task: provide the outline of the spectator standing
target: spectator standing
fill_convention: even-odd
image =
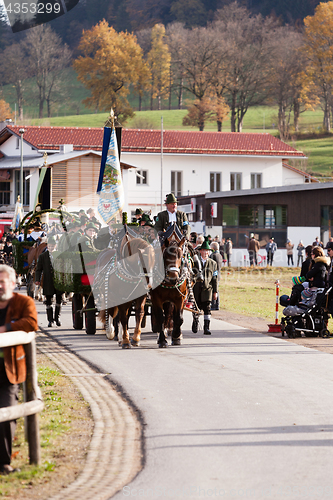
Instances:
[[[277,246],[275,242],[273,237],[271,237],[266,245],[267,259],[267,265],[268,265],[272,266],[274,255],[277,249]]]
[[[306,277],[307,272],[309,271],[311,262],[311,255],[313,247],[312,245],[308,245],[305,249],[305,257],[306,257],[302,264],[300,276],[302,277]]]
[[[257,265],[257,261],[258,253],[260,249],[260,245],[259,241],[255,239],[255,237],[253,233],[251,233],[250,238],[248,245],[248,250],[250,263],[250,267],[254,266],[252,265]]]
[[[6,265],[0,265],[0,333],[15,331],[20,331],[29,332],[37,330],[38,326],[37,321],[37,314],[34,302],[32,298],[14,292],[16,284],[16,277],[14,269]],[[20,345],[0,349],[0,407],[2,408],[16,405],[18,398],[19,384],[26,380],[26,364],[24,347]],[[7,421],[0,424],[0,474],[7,475],[16,471],[11,465],[12,441],[15,433],[16,421]]]
[[[319,240],[319,237],[316,237],[316,238],[312,245],[314,247],[316,246],[323,247],[323,243]]]
[[[302,265],[304,258],[304,253],[305,247],[303,244],[302,240],[300,240],[298,245],[297,248],[297,267],[299,267]]]
[[[291,261],[291,265],[294,266],[293,254],[294,244],[288,238],[286,245],[287,255],[287,259],[288,265],[288,267]]]
[[[233,250],[233,244],[231,238],[229,237],[226,242],[225,246],[225,250],[227,261],[227,265],[229,268],[230,264]]]
[[[220,248],[220,253],[222,258],[223,264],[224,265],[225,265],[227,261],[226,256],[226,243],[225,238],[223,238],[221,239]]]

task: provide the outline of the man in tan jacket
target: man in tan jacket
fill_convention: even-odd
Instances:
[[[37,330],[37,313],[33,299],[14,292],[16,284],[16,277],[14,269],[6,265],[0,265],[0,334],[5,332],[14,331],[22,331],[29,332]],[[24,347],[20,344],[19,346],[0,348],[0,407],[7,407],[17,404],[19,384],[25,381],[26,377],[26,364]],[[0,474],[8,474],[16,470],[10,465],[12,448],[12,441],[15,431],[16,421],[0,423]]]

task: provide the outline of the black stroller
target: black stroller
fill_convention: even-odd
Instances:
[[[327,327],[328,320],[330,316],[330,303],[332,299],[332,285],[323,291],[317,294],[315,302],[312,306],[308,307],[303,304],[288,307],[285,296],[281,296],[280,301],[280,305],[287,306],[284,311],[285,316],[281,320],[281,327],[282,337],[286,333],[289,338],[301,337],[303,332],[305,337],[317,337],[328,338],[330,337],[330,333]]]

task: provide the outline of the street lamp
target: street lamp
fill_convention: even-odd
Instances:
[[[23,210],[23,135],[25,131],[22,127],[19,131],[21,138],[21,146],[20,144],[21,150],[21,155],[20,174],[20,201],[22,205],[22,212]]]

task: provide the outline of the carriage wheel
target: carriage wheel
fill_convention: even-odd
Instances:
[[[72,312],[73,328],[77,330],[82,330],[83,328],[83,318],[79,312],[81,310],[82,310],[83,305],[82,296],[79,294],[75,293],[72,298]]]
[[[327,328],[323,328],[320,332],[320,336],[323,338],[328,338],[330,337],[330,333],[328,329]]]
[[[85,314],[85,326],[86,332],[88,335],[92,335],[96,333],[96,317],[94,309],[93,311],[87,311]],[[86,308],[88,309],[95,308],[94,298],[91,295],[86,303]]]
[[[286,331],[288,338],[296,338],[296,333],[295,329],[293,325],[290,324],[286,326]]]

